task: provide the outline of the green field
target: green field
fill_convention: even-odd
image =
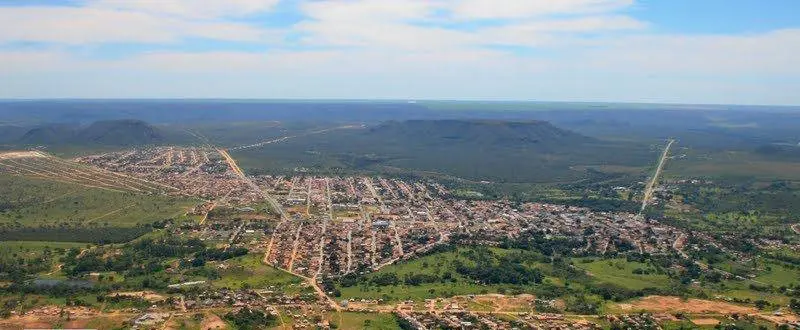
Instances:
[[[290,293],[298,293],[301,289],[302,279],[263,263],[262,261],[263,255],[257,254],[250,254],[245,256],[239,257],[224,261],[226,269],[217,268],[220,275],[220,279],[213,281],[212,286],[220,288],[224,287],[237,289],[243,286],[248,286],[254,289],[268,289]]]
[[[535,292],[537,284],[516,285],[512,284],[483,284],[460,274],[455,269],[454,262],[458,261],[467,264],[473,263],[462,254],[475,249],[468,247],[461,247],[452,251],[440,252],[387,266],[377,272],[366,275],[360,284],[348,287],[340,286],[341,298],[348,298],[382,299],[391,301],[408,300],[419,301],[425,299],[447,296],[493,293],[530,293]],[[432,283],[424,283],[417,285],[407,285],[403,283],[395,285],[374,285],[369,282],[386,274],[395,274],[401,279],[411,275],[431,275],[441,278],[449,275],[449,280],[440,279]],[[550,265],[534,262],[525,262],[529,266],[546,272],[551,269]],[[521,251],[490,248],[490,252],[500,255]],[[545,275],[543,283],[557,284],[561,282],[559,279]]]
[[[654,272],[656,271],[644,263],[627,261],[624,259],[610,259],[606,260],[598,260],[587,263],[576,262],[575,266],[584,270],[592,277],[600,282],[618,285],[631,290],[640,290],[646,288],[665,288],[671,283],[668,275],[652,273],[648,275],[642,274],[635,274],[633,270],[640,269],[648,269]]]
[[[65,277],[56,267],[57,262],[65,253],[65,251],[71,248],[83,248],[88,244],[67,242],[16,241],[2,241],[0,244],[0,273],[6,272],[10,270],[11,272],[22,271],[36,274],[39,278],[58,279],[64,279]]]
[[[34,252],[39,251],[45,248],[56,249],[67,249],[75,247],[78,248],[85,247],[86,243],[68,242],[59,242],[37,241],[0,241],[0,251],[15,252]]]
[[[766,157],[747,151],[711,151],[692,149],[673,150],[672,155],[686,155],[684,158],[669,159],[664,170],[664,178],[675,178],[710,177],[714,178],[772,180],[800,180],[800,168],[795,161]]]
[[[779,263],[767,263],[764,265],[765,269],[758,274],[754,279],[754,280],[778,287],[793,284],[796,286],[800,285],[800,270],[796,269],[792,269]]]
[[[66,183],[9,175],[0,175],[0,226],[13,227],[72,226],[89,227],[133,227],[137,225],[182,216],[196,201],[184,198],[116,192],[92,188]]]
[[[340,329],[359,329],[370,330],[397,329],[399,326],[394,315],[393,314],[371,313],[343,312],[341,315],[341,324],[339,324],[338,316],[334,314],[330,316],[331,321],[337,324]]]

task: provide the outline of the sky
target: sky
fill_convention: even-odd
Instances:
[[[0,98],[201,98],[304,99],[495,100],[800,105],[800,1],[792,0],[60,0],[0,0]]]

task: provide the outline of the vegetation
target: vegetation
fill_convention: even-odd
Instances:
[[[260,310],[247,308],[243,308],[237,311],[225,314],[224,319],[233,324],[238,329],[266,329],[278,324],[278,319],[275,315],[268,314]]]
[[[195,202],[190,200],[163,196],[116,192],[47,180],[8,175],[0,175],[0,224],[7,229],[23,227],[38,227],[47,228],[77,225],[84,227],[134,227],[140,224],[147,224],[180,216]]]
[[[615,259],[604,260],[576,259],[572,262],[563,258],[552,258],[534,250],[450,246],[440,248],[425,256],[386,267],[377,272],[363,276],[352,275],[339,279],[338,286],[343,298],[366,298],[390,300],[424,299],[445,296],[492,293],[516,294],[529,293],[544,299],[564,298],[572,310],[598,309],[603,300],[619,301],[649,294],[676,293],[683,290],[665,275],[636,273],[652,271],[643,262],[635,260]],[[616,262],[623,270],[613,271],[597,265]],[[638,281],[631,284],[615,281],[613,276],[630,278]],[[580,267],[595,268],[606,271],[597,275],[583,271]]]
[[[240,288],[256,288],[267,289],[289,293],[298,293],[300,290],[301,279],[271,266],[265,265],[262,261],[263,255],[259,254],[250,254],[233,258],[225,261],[225,269],[219,269],[213,270],[211,265],[206,266],[208,272],[215,272],[219,277],[211,282],[214,287],[237,289]]]
[[[654,288],[665,289],[669,287],[671,281],[662,268],[655,268],[652,264],[648,264],[636,261],[629,261],[624,258],[606,259],[589,259],[579,259],[575,266],[588,272],[593,278],[602,283],[618,285],[630,290],[640,290],[648,288]]]
[[[337,328],[344,329],[353,329],[376,330],[385,330],[396,329],[399,327],[398,323],[399,319],[395,316],[391,314],[381,313],[368,313],[342,312],[341,323]],[[336,315],[332,315],[332,319],[337,320]]]
[[[31,129],[13,142],[25,145],[88,145],[127,146],[153,144],[164,142],[164,138],[160,130],[140,120],[121,119],[119,120],[97,121],[86,127],[81,127],[77,125],[57,124],[40,126]]]
[[[631,145],[599,141],[555,127],[545,122],[520,122],[444,120],[432,121],[389,122],[366,130],[333,131],[322,135],[314,135],[295,138],[276,144],[267,145],[259,149],[236,152],[235,156],[242,161],[244,167],[278,172],[300,167],[333,172],[351,171],[372,172],[385,172],[389,169],[402,169],[407,173],[435,173],[477,181],[484,180],[500,182],[552,182],[594,178],[595,172],[570,169],[570,166],[606,163],[641,166],[655,158],[648,149]],[[616,152],[625,149],[624,154]]]

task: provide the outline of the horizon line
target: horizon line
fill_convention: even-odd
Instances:
[[[722,107],[727,106],[741,107],[745,106],[768,107],[800,108],[800,104],[751,104],[743,103],[739,104],[733,103],[689,103],[667,102],[619,101],[579,101],[508,99],[466,99],[444,98],[422,98],[418,99],[410,98],[314,98],[241,98],[215,97],[106,97],[102,98],[86,97],[69,97],[13,98],[0,98],[0,102],[15,102],[28,101],[32,102],[43,101],[168,101],[205,101],[209,102],[218,101],[273,102],[277,101],[308,102],[396,102],[413,104],[420,102],[450,102],[473,103],[521,103],[544,104],[569,104],[592,105],[631,105],[664,106]]]

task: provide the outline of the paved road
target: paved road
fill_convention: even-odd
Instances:
[[[648,184],[645,190],[640,211],[639,214],[643,213],[648,203],[652,197],[653,191],[661,173],[670,149],[675,140],[670,139],[663,152],[661,156],[657,167],[652,179]]]
[[[309,132],[302,134],[282,137],[260,142],[253,144],[240,146],[229,148],[229,150],[241,150],[261,147],[268,144],[271,144],[285,141],[293,138],[306,136],[325,133],[330,131],[344,129],[357,129],[364,128],[364,125],[346,125],[343,126],[328,128]]]

